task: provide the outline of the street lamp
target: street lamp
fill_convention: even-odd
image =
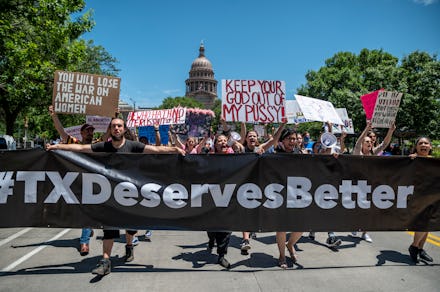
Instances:
[[[132,99],[132,98],[128,98],[131,99],[129,100],[133,102],[133,112],[134,112],[136,107],[136,103],[135,100]]]

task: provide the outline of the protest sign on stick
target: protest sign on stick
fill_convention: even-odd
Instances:
[[[210,131],[212,121],[215,116],[214,112],[212,110],[193,108],[188,108],[186,112],[186,118],[184,124],[173,125],[170,129],[184,139],[191,137],[203,137],[207,135]]]
[[[80,141],[82,140],[81,129],[82,125],[76,125],[78,126],[73,126],[65,128],[64,129],[65,131],[68,135],[73,137],[79,140]]]
[[[287,122],[289,124],[295,124],[300,123],[311,122],[311,121],[305,118],[304,115],[301,110],[297,101],[298,100],[286,100],[285,103],[285,107]]]
[[[354,134],[354,128],[353,124],[352,119],[349,118],[346,108],[335,108],[336,111],[340,117],[343,123],[344,124],[340,125],[333,124],[332,128],[333,126],[332,132],[338,134],[342,133],[342,131],[346,132],[348,134]]]
[[[298,95],[294,95],[305,118],[309,120],[314,121],[330,122],[338,125],[342,125],[343,123],[340,117],[337,113],[332,103],[322,100],[314,98]]]
[[[285,120],[285,81],[249,80],[222,80],[222,116],[227,121],[237,122],[274,123],[279,123]]]
[[[75,114],[86,114],[113,117],[115,110],[118,106],[120,89],[120,78],[111,76],[98,75],[76,72],[67,72],[57,70],[55,73],[53,91],[53,96],[52,103],[54,107],[54,111],[58,113]]]
[[[185,123],[186,113],[187,108],[179,107],[175,107],[177,108],[157,110],[140,111],[130,112],[127,117],[127,126],[130,127],[151,126],[158,125],[168,125],[181,124]]]
[[[390,128],[393,122],[395,121],[400,104],[401,98],[403,94],[398,92],[385,91],[381,91],[378,95],[375,106],[374,111],[372,118],[372,127],[377,128]]]
[[[366,119],[369,120],[371,120],[373,115],[374,109],[379,92],[383,91],[385,89],[381,89],[364,95],[360,97],[364,111],[366,115]]]
[[[112,119],[111,117],[93,116],[86,115],[86,123],[94,126],[95,129],[94,132],[105,133],[107,130],[110,123]]]

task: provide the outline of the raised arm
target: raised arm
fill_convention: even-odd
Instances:
[[[161,138],[159,130],[159,125],[155,124],[157,125],[154,125],[155,137],[156,142],[155,144],[156,146],[160,146],[161,144]]]
[[[373,148],[373,154],[377,155],[379,153],[385,149],[390,143],[393,135],[394,130],[395,132],[396,126],[394,122],[393,122],[388,131],[387,134],[382,142],[377,146]]]
[[[69,136],[66,132],[57,115],[54,111],[53,105],[50,105],[49,108],[49,113],[53,121],[54,125],[61,138],[64,142],[67,142]]]
[[[275,133],[269,140],[264,143],[261,144],[260,147],[261,148],[265,151],[264,152],[266,151],[273,145],[278,141],[281,135],[282,131],[284,128],[286,124],[287,123],[282,123]]]
[[[240,139],[238,142],[241,144],[244,144],[244,142],[246,139],[246,135],[247,133],[246,128],[246,124],[243,122],[241,122],[240,133],[241,138]]]
[[[340,142],[340,152],[342,155],[345,151],[346,150],[345,145],[345,139],[347,135],[347,132],[343,130],[341,131]]]
[[[371,121],[367,121],[367,124],[364,130],[361,134],[357,140],[353,150],[353,152],[352,154],[356,155],[360,155],[361,153],[362,144],[364,139],[367,135],[370,130],[371,130],[371,125],[372,127]]]

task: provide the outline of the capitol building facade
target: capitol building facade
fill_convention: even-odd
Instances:
[[[205,108],[210,109],[213,107],[214,103],[217,98],[217,80],[215,80],[213,68],[211,63],[205,56],[205,50],[204,45],[202,42],[199,49],[199,55],[192,63],[191,68],[189,72],[189,78],[185,80],[186,86],[186,96],[192,98],[193,98],[203,104]]]

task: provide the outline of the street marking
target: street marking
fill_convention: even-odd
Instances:
[[[23,256],[17,260],[1,270],[0,272],[8,272],[15,268],[17,266],[25,261],[42,250],[48,246],[49,245],[42,245],[37,248],[33,250],[27,254]],[[47,241],[45,242],[48,242],[56,240],[61,237],[65,234],[71,230],[72,229],[65,229],[59,233],[55,236]]]
[[[24,234],[31,230],[33,228],[25,228],[27,229],[23,229],[15,234],[1,241],[0,242],[0,247],[7,243]]]
[[[440,247],[440,237],[432,234],[430,233],[428,233],[427,242],[439,247]],[[414,234],[414,232],[408,231],[407,232],[407,233],[413,236]]]

